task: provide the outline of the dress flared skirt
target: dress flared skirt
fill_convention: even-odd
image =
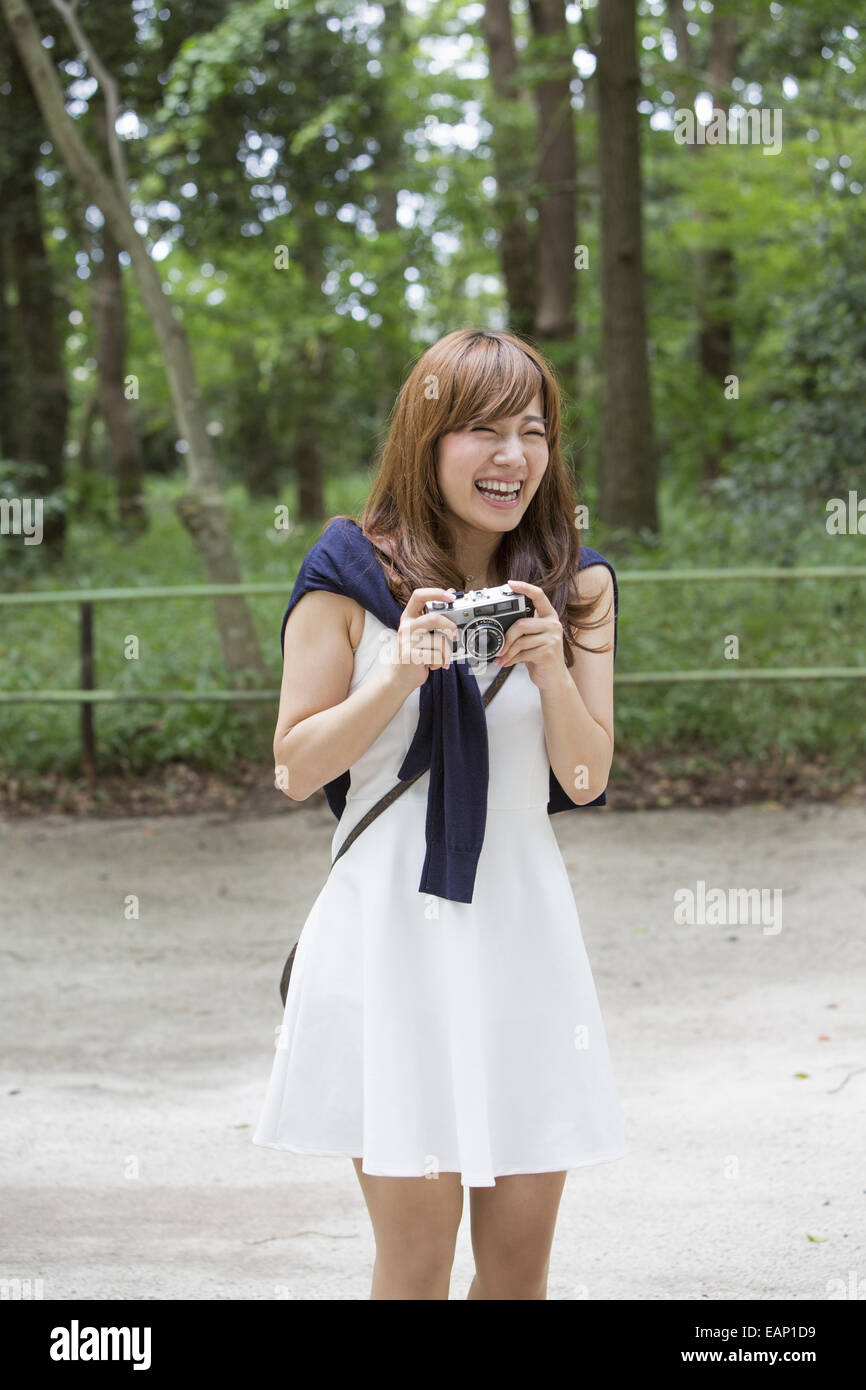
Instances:
[[[365,1174],[416,1177],[457,1171],[464,1186],[492,1186],[497,1176],[568,1169],[617,1159],[627,1154],[624,1125],[602,1018],[571,886],[545,806],[489,810],[471,905],[418,892],[426,813],[427,774],[371,824],[333,867],[303,924],[264,1104],[252,1139],[255,1145],[299,1153],[360,1157]],[[333,851],[377,796],[351,798],[334,835]]]

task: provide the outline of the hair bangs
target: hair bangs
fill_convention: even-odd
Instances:
[[[511,417],[525,410],[538,394],[545,401],[544,378],[536,364],[514,343],[479,333],[466,347],[454,367],[452,403],[445,429],[450,431],[459,429],[470,423]]]

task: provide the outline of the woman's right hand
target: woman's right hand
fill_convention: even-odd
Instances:
[[[415,589],[402,613],[391,663],[393,677],[409,694],[425,682],[431,669],[450,667],[452,656],[452,640],[456,639],[459,630],[456,623],[444,612],[425,612],[424,603],[433,600],[452,602],[456,590],[431,587]]]

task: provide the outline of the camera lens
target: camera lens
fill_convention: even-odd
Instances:
[[[501,625],[494,619],[487,618],[475,620],[467,625],[464,631],[464,645],[470,655],[479,660],[489,660],[501,651],[505,641],[504,632]]]

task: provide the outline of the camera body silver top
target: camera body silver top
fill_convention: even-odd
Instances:
[[[510,627],[521,618],[534,615],[534,605],[526,595],[515,593],[508,584],[456,593],[453,602],[434,600],[425,602],[425,610],[429,612],[445,612],[457,625],[459,634],[452,645],[452,660],[466,659],[485,662],[498,655],[505,643],[505,635]]]

